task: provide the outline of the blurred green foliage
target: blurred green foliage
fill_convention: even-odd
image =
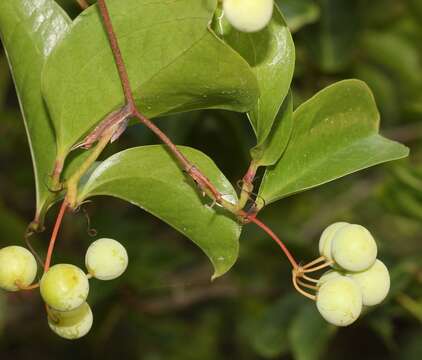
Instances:
[[[95,310],[94,330],[82,341],[68,342],[53,335],[48,328],[43,307],[37,293],[0,294],[0,357],[6,359],[116,359],[174,360],[255,359],[398,359],[409,360],[422,358],[422,140],[422,0],[344,0],[296,1],[278,0],[293,31],[297,52],[297,61],[293,92],[296,106],[326,85],[345,78],[356,77],[366,81],[373,90],[382,115],[381,132],[391,138],[403,142],[411,148],[410,159],[370,169],[287,199],[264,210],[261,216],[287,243],[297,257],[305,261],[316,257],[319,234],[330,223],[340,220],[362,224],[370,229],[378,241],[381,256],[391,269],[392,287],[389,297],[381,306],[370,310],[352,327],[337,330],[322,321],[313,304],[296,293],[291,286],[289,266],[276,246],[258,229],[249,224],[242,235],[240,259],[231,272],[213,283],[208,282],[212,268],[198,249],[174,230],[146,213],[121,201],[98,197],[73,216],[67,215],[54,261],[70,262],[82,266],[84,253],[91,240],[85,211],[99,236],[113,237],[124,243],[130,253],[130,265],[125,276],[111,283],[93,282],[89,301]],[[33,214],[34,202],[32,167],[18,105],[4,55],[0,56],[0,246],[23,243],[23,233]],[[203,111],[182,115],[183,122],[167,118],[156,121],[177,143],[195,147],[210,155],[234,184],[243,174],[249,161],[248,152],[254,138],[245,116],[228,112]],[[112,153],[128,146],[156,143],[154,137],[142,127],[135,126],[107,151]],[[54,214],[52,210],[47,220],[48,231],[31,240],[39,253],[44,255]]]

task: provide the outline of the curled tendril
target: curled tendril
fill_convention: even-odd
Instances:
[[[87,210],[83,207],[81,209],[86,219],[87,223],[87,233],[90,237],[94,237],[98,235],[98,232],[95,228],[91,227],[91,219],[89,214]]]
[[[32,229],[32,222],[28,227],[24,236],[24,238],[26,245],[30,251],[34,256],[39,264],[42,266],[44,266],[44,262],[36,251],[32,245],[30,241],[30,238],[33,236],[34,232]]]

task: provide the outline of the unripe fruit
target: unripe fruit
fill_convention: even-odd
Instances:
[[[354,224],[350,224],[339,229],[333,238],[331,247],[333,259],[338,266],[348,271],[359,272],[367,269],[374,264],[377,254],[377,246],[374,239],[368,230],[362,226]]]
[[[388,270],[384,264],[380,260],[376,260],[376,262],[368,269],[362,272],[350,274],[347,275],[356,282],[359,286],[361,290],[363,298],[363,305],[371,306],[376,305],[380,303],[384,300],[388,293],[390,288],[390,278]]]
[[[16,246],[8,246],[0,250],[0,288],[10,291],[17,291],[21,288],[24,288],[32,284],[37,274],[37,264],[33,254],[24,247]]]
[[[337,326],[347,326],[354,322],[360,315],[362,308],[362,294],[356,282],[349,278],[344,276],[339,276],[328,280],[322,284],[318,292],[316,301],[318,310],[324,319],[330,323]]]
[[[345,276],[339,272],[335,270],[330,270],[326,272],[319,278],[318,282],[318,286],[320,286],[329,280],[335,278],[343,276]]]
[[[332,260],[331,248],[332,242],[333,239],[338,230],[349,224],[346,222],[337,222],[330,225],[325,229],[321,235],[319,242],[319,251],[320,255],[325,256],[327,259]]]
[[[91,329],[93,322],[93,315],[88,303],[84,303],[80,306],[72,311],[62,312],[49,308],[48,323],[51,330],[61,337],[71,340],[80,338],[86,335]]]
[[[112,239],[103,238],[95,241],[89,247],[86,254],[85,261],[88,272],[94,277],[101,280],[111,280],[120,276],[126,269],[128,265],[128,255],[125,248],[118,242]]]
[[[51,267],[43,276],[40,283],[40,288],[41,294],[46,304],[58,311],[70,311],[75,309],[84,303],[87,298],[89,290],[89,284],[87,276],[82,270],[75,266],[70,264],[59,264]]]
[[[224,0],[223,5],[224,15],[233,27],[240,31],[247,32],[255,32],[263,29],[269,22],[272,16],[274,5],[274,0]]]

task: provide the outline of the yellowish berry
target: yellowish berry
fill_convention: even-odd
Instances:
[[[24,247],[16,246],[8,246],[0,250],[0,288],[9,291],[17,291],[21,288],[25,288],[32,284],[37,274],[37,263],[32,253]]]
[[[348,276],[358,283],[360,287],[363,297],[363,304],[367,306],[371,306],[376,305],[380,303],[384,300],[388,293],[390,288],[390,279],[389,272],[387,268],[380,260],[376,260],[376,262],[368,269],[362,272],[348,274]]]
[[[321,235],[319,242],[319,253],[323,256],[330,260],[332,260],[331,248],[332,241],[334,237],[338,230],[349,224],[346,222],[337,222],[330,225],[325,229]]]
[[[85,256],[85,262],[89,273],[94,277],[101,280],[111,280],[120,276],[126,269],[128,265],[128,255],[125,248],[120,243],[115,240],[106,238],[98,239],[90,245]]]
[[[324,283],[331,279],[343,276],[344,275],[335,270],[330,270],[326,272],[319,278],[318,282],[318,286],[320,286]]]
[[[75,309],[67,312],[61,312],[53,309],[49,309],[48,319],[48,323],[51,330],[61,337],[70,340],[78,339],[86,335],[91,329],[93,322],[93,315],[90,307],[85,301],[82,305]]]
[[[238,30],[244,32],[256,32],[262,30],[269,22],[272,16],[274,5],[274,0],[223,0],[223,7],[224,15],[232,26]]]
[[[58,311],[70,311],[75,309],[84,303],[87,298],[89,290],[89,284],[87,276],[82,270],[75,266],[70,264],[59,264],[51,267],[43,276],[40,283],[40,289],[42,297],[47,305]]]
[[[377,256],[377,246],[375,240],[367,229],[362,226],[354,224],[350,224],[341,228],[336,232],[331,245],[332,256],[335,263],[346,271],[357,272],[365,270],[374,264]]]
[[[362,294],[359,287],[355,281],[345,276],[334,276],[323,283],[318,291],[316,301],[319,312],[326,321],[337,326],[348,326],[359,318],[362,308]]]

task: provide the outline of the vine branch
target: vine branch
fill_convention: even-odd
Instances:
[[[125,98],[129,116],[133,116],[152,131],[168,148],[177,160],[183,169],[198,185],[203,193],[209,196],[217,203],[246,222],[253,222],[268,234],[272,239],[278,243],[294,269],[298,269],[298,264],[292,255],[284,244],[268,226],[256,218],[256,214],[248,214],[236,205],[224,200],[223,196],[206,176],[184,156],[168,136],[161,131],[151,120],[140,112],[136,106],[127,71],[109,13],[105,0],[98,0],[99,9],[110,44],[111,49],[115,60]],[[257,167],[253,161],[250,167],[244,178],[244,183],[251,184],[256,174]],[[116,122],[110,122],[107,127],[114,126]]]

